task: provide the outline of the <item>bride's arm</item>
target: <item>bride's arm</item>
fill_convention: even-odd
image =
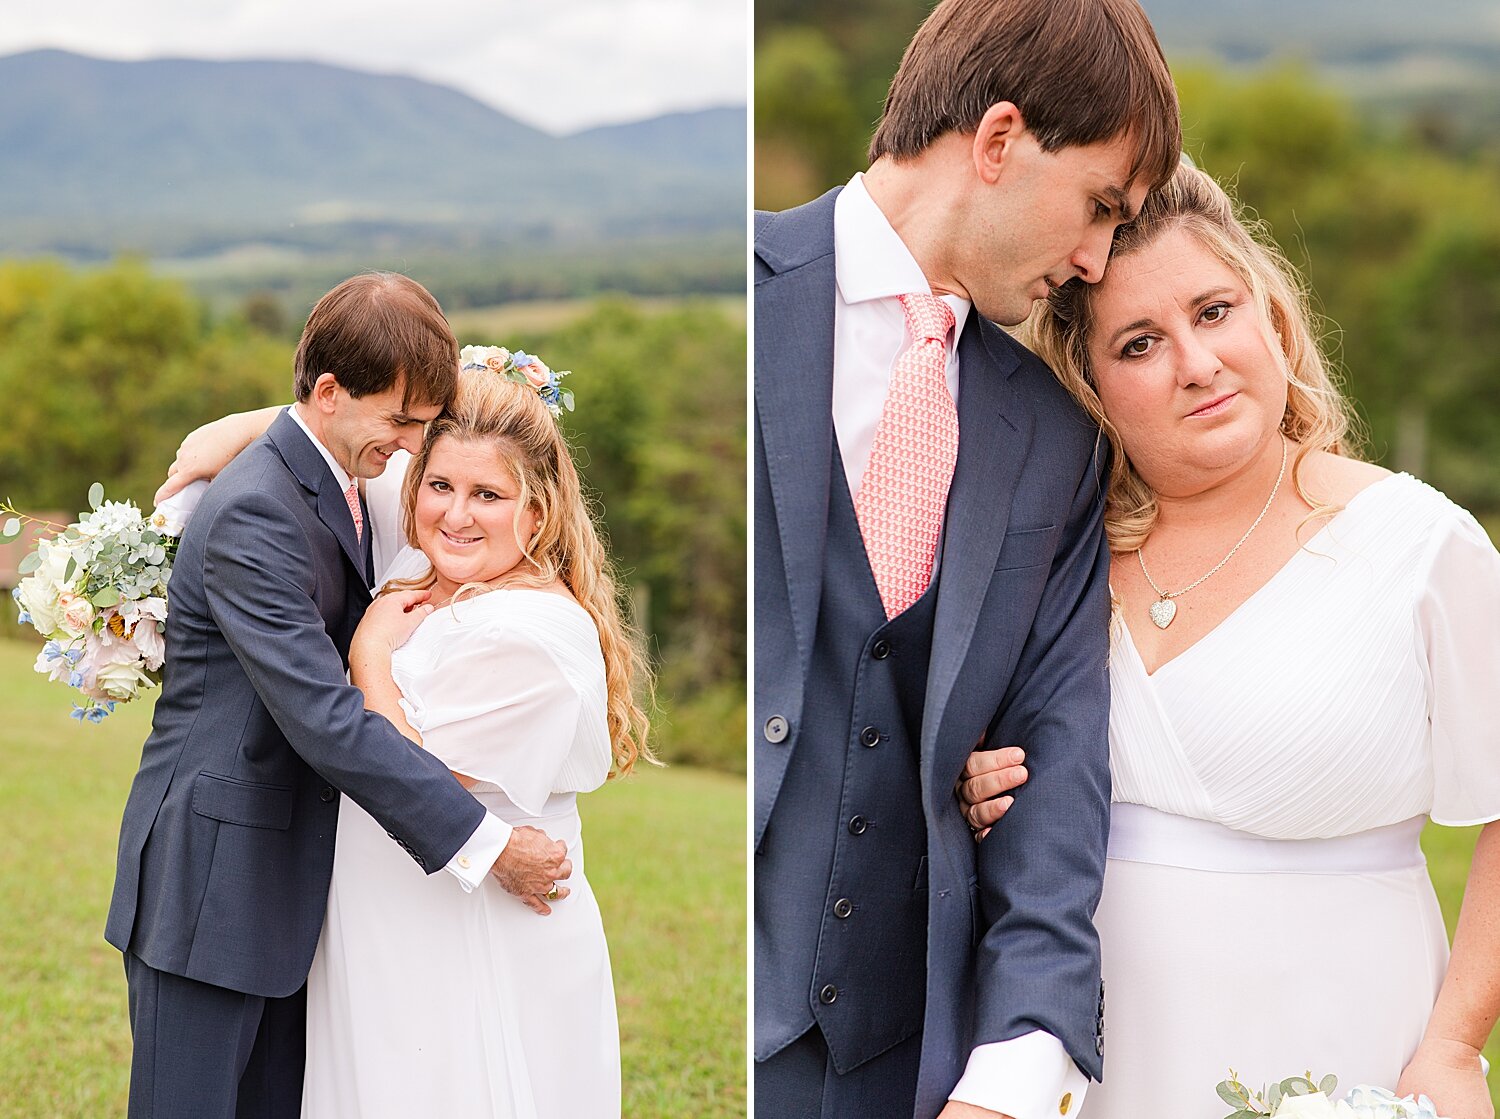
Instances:
[[[1431,1097],[1439,1113],[1452,1119],[1488,1119],[1495,1115],[1479,1055],[1500,1013],[1500,821],[1483,826],[1468,874],[1461,913],[1454,936],[1451,960],[1421,1044],[1399,1080],[1398,1094],[1420,1093]]]
[[[367,610],[351,642],[349,654],[350,681],[364,693],[366,709],[383,716],[404,736],[419,746],[424,744],[420,733],[410,725],[400,701],[402,697],[399,687],[395,684],[391,666],[392,655],[434,609],[427,601],[430,591],[396,592],[381,596]],[[466,775],[454,772],[454,776],[468,789],[477,782]]]
[[[377,599],[366,612],[351,642],[349,659],[350,681],[364,693],[366,709],[387,718],[400,733],[419,746],[424,744],[420,733],[409,724],[391,668],[392,655],[434,609],[428,602],[429,590],[393,592]],[[547,901],[557,902],[566,899],[571,890],[561,882],[572,873],[564,845],[533,826],[512,827],[489,871],[503,887],[540,916],[551,912]],[[458,781],[468,789],[477,783],[475,778],[450,770]],[[540,897],[551,886],[555,892]]]
[[[231,414],[203,425],[187,435],[180,444],[173,462],[168,469],[168,477],[155,494],[154,503],[158,505],[196,480],[211,480],[236,456],[265,432],[285,405],[276,405],[252,411]]]

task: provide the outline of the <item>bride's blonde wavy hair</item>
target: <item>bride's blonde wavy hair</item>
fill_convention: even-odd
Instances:
[[[407,471],[402,494],[403,531],[408,542],[418,548],[415,505],[434,444],[444,437],[492,446],[519,489],[513,529],[524,560],[494,583],[475,583],[462,586],[455,598],[504,586],[544,587],[560,581],[591,617],[598,631],[606,672],[608,726],[614,761],[611,777],[627,775],[638,760],[657,763],[648,745],[649,719],[635,698],[637,688],[650,692],[650,674],[637,637],[624,615],[612,566],[595,526],[572,457],[558,424],[535,390],[485,370],[465,370],[449,408],[428,426],[423,445]],[[436,573],[430,570],[425,577],[390,584],[386,589],[427,589],[436,583]],[[536,532],[528,541],[521,538],[518,519],[528,507],[536,513]]]
[[[1270,351],[1279,355],[1288,384],[1288,398],[1280,429],[1295,446],[1291,475],[1296,491],[1313,510],[1308,519],[1335,513],[1338,507],[1307,493],[1300,468],[1309,453],[1320,450],[1347,457],[1359,457],[1360,433],[1328,359],[1322,354],[1314,324],[1322,324],[1312,309],[1305,283],[1258,222],[1240,215],[1226,193],[1206,174],[1184,161],[1164,186],[1148,195],[1138,216],[1115,232],[1110,261],[1146,248],[1169,230],[1182,229],[1238,276],[1251,292]],[[1119,433],[1106,416],[1098,396],[1088,350],[1096,285],[1074,281],[1053,290],[1046,301],[1037,305],[1022,332],[1023,341],[1050,365],[1058,379],[1099,425],[1114,450],[1104,513],[1109,544],[1114,554],[1137,552],[1149,537],[1159,512],[1156,495],[1127,458]]]

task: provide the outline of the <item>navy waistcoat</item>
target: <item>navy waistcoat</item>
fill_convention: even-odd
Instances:
[[[927,939],[927,868],[925,826],[919,794],[918,752],[937,594],[937,571],[926,593],[903,613],[887,622],[863,544],[839,453],[835,445],[821,599],[800,737],[756,861],[757,897],[775,896],[778,906],[821,915],[819,923],[784,927],[757,912],[755,938],[757,958],[756,1051],[760,1060],[804,1034],[815,1023],[821,1028],[836,1069],[845,1072],[919,1031],[923,1020]]]

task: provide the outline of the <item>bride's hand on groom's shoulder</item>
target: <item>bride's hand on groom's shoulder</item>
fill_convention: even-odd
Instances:
[[[388,593],[377,597],[364,614],[351,643],[351,660],[358,654],[387,655],[402,646],[421,623],[435,609],[430,602],[431,590],[424,589]]]
[[[1026,753],[1020,746],[986,749],[981,741],[980,747],[971,752],[955,788],[962,812],[977,841],[982,840],[1012,805],[1014,798],[1008,794],[1025,782],[1029,775],[1024,763]]]
[[[1448,1119],[1494,1119],[1495,1114],[1482,1064],[1479,1050],[1463,1042],[1429,1039],[1422,1042],[1401,1076],[1396,1089],[1397,1096],[1426,1095],[1432,1100],[1438,1113]]]

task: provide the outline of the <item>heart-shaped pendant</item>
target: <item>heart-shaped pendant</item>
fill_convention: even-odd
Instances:
[[[1149,606],[1149,615],[1152,622],[1160,629],[1164,630],[1171,624],[1177,611],[1176,603],[1170,599],[1163,598]]]

